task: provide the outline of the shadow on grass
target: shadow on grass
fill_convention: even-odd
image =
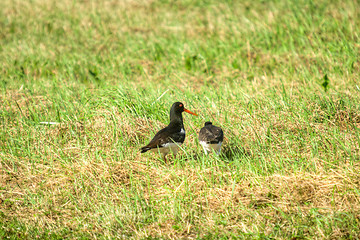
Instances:
[[[228,161],[232,161],[240,157],[251,157],[252,155],[252,153],[244,148],[239,146],[235,144],[230,144],[223,147],[221,152],[221,156]]]
[[[252,156],[251,152],[242,147],[240,147],[235,144],[230,144],[222,147],[220,155],[220,159],[225,160],[223,161],[229,162],[233,161],[242,157],[250,157]],[[201,159],[205,154],[202,150],[200,153],[196,152],[192,152],[188,155],[191,156],[187,159],[185,161],[192,159],[196,161],[201,160]],[[216,155],[217,154],[213,152],[207,155],[211,155],[215,154]]]

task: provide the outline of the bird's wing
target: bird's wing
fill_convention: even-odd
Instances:
[[[153,138],[150,142],[149,144],[142,148],[141,147],[142,152],[145,152],[149,150],[154,148],[163,147],[166,143],[173,142],[183,142],[185,137],[185,135],[184,134],[180,134],[180,130],[179,132],[178,129],[171,129],[167,127],[158,132]]]
[[[222,142],[223,140],[223,132],[221,128],[219,127],[213,126],[209,126],[207,127],[203,127],[200,131],[199,135],[199,139],[200,141],[204,141],[208,143],[213,143]]]
[[[213,126],[213,128],[211,129],[217,141],[222,142],[223,140],[223,135],[224,137],[222,129],[219,127]]]

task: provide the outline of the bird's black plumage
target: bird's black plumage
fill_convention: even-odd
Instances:
[[[216,144],[220,142],[223,142],[223,136],[224,138],[223,132],[221,128],[213,125],[212,124],[211,122],[206,122],[204,127],[200,130],[199,135],[199,140],[208,144]]]
[[[164,159],[167,154],[171,149],[176,155],[177,146],[182,144],[185,139],[185,131],[184,127],[183,122],[182,112],[186,112],[197,115],[184,108],[184,104],[180,102],[175,102],[172,106],[170,110],[170,122],[168,126],[160,130],[147,145],[141,148],[141,153],[147,152],[147,151],[155,149],[159,149],[162,151]]]
[[[170,122],[170,124],[166,127],[158,132],[156,134],[150,142],[149,144],[141,148],[141,153],[143,153],[154,148],[159,148],[163,147],[168,143],[176,143],[181,144],[184,142],[185,138],[185,131],[182,132],[181,130],[184,129],[182,125]]]

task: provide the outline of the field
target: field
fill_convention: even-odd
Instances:
[[[338,1],[282,0],[273,1],[199,0],[105,0],[101,1],[89,0],[1,0],[0,8],[0,239],[229,239],[360,239],[360,2],[355,0]],[[170,106],[178,100],[199,117],[183,113],[187,136],[179,154],[166,164],[157,153],[140,153],[139,148],[147,144],[157,131],[168,124]],[[221,155],[204,155],[197,138],[200,129],[208,119],[224,129],[225,139]],[[60,124],[50,125],[40,122],[56,122]]]

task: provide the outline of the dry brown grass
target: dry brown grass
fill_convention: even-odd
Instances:
[[[0,235],[35,238],[39,234],[55,233],[58,238],[190,238],[253,238],[272,237],[280,239],[322,239],[357,238],[360,215],[359,202],[360,111],[358,105],[358,33],[359,4],[355,1],[280,2],[228,1],[155,1],[151,0],[59,1],[36,0],[29,2],[15,1],[0,1],[0,58],[4,61],[1,69],[0,122]],[[180,154],[165,165],[156,153],[140,154],[139,148],[167,123],[168,105],[177,100],[183,101],[187,108],[198,113],[200,117],[184,116],[187,137]],[[204,156],[198,144],[197,133],[208,119],[226,131],[222,156]],[[59,121],[58,125],[39,125],[40,121]],[[329,78],[328,88],[324,87],[325,75]]]
[[[281,214],[290,215],[297,209],[305,217],[312,209],[317,208],[321,214],[326,215],[334,212],[349,211],[360,217],[359,200],[356,192],[360,181],[360,164],[353,165],[345,164],[334,169],[321,167],[328,164],[320,159],[308,160],[317,162],[318,166],[316,173],[290,171],[286,174],[275,174],[261,177],[249,172],[237,173],[235,168],[224,168],[222,164],[210,166],[206,168],[186,164],[179,167],[175,165],[163,165],[148,154],[140,155],[137,143],[147,141],[149,133],[148,129],[157,124],[147,119],[139,118],[134,121],[123,113],[100,112],[99,116],[89,119],[84,123],[66,123],[34,131],[33,147],[40,154],[46,154],[46,159],[32,160],[14,157],[10,154],[1,153],[2,162],[0,176],[2,189],[0,198],[4,201],[1,205],[1,210],[7,215],[16,216],[19,221],[44,228],[50,226],[54,229],[65,226],[75,230],[80,222],[72,218],[85,219],[90,229],[85,227],[80,231],[108,234],[111,227],[117,225],[116,216],[121,216],[131,222],[137,216],[133,212],[108,212],[103,209],[128,207],[124,200],[128,198],[128,193],[136,193],[145,204],[152,206],[153,211],[164,212],[155,223],[145,225],[140,229],[135,226],[131,227],[138,238],[150,236],[166,236],[170,238],[190,238],[198,236],[195,228],[208,229],[239,230],[245,232],[257,231],[256,225],[266,220],[267,226],[263,231],[270,233],[273,225],[282,218]],[[301,131],[308,131],[305,124],[283,121],[279,124],[280,115],[273,115],[271,133],[278,138],[284,133],[295,134]],[[267,133],[256,127],[248,132],[242,130],[242,138],[254,141],[259,137],[264,138]],[[125,159],[117,161],[119,152],[114,148],[118,140],[128,143],[123,150],[127,152]],[[214,214],[225,216],[227,224],[219,228],[219,224],[213,219]],[[176,203],[185,208],[179,216],[174,208],[169,212],[163,210]],[[279,142],[279,146],[273,145],[279,154],[288,155],[287,148]],[[187,145],[195,144],[195,135],[190,134]],[[36,199],[36,194],[42,196],[35,205],[27,199]],[[99,218],[106,218],[106,225],[97,223]],[[99,156],[99,151],[107,151],[104,157]],[[202,218],[196,217],[201,208]],[[127,137],[119,140],[119,133]],[[134,202],[140,210],[143,205]],[[251,148],[249,143],[243,148]],[[174,216],[182,220],[178,223]],[[281,221],[290,223],[286,218]],[[117,123],[115,127],[110,120]],[[79,146],[81,140],[85,141]]]
[[[130,189],[134,181],[129,178],[136,179],[137,191],[141,192],[145,202],[156,201],[155,209],[162,209],[180,199],[185,202],[189,201],[188,210],[191,215],[191,208],[195,213],[200,208],[207,221],[193,219],[188,215],[180,215],[184,223],[181,231],[174,230],[173,213],[169,212],[162,215],[158,222],[146,226],[140,231],[138,236],[167,236],[173,238],[194,236],[191,227],[200,226],[205,229],[214,227],[215,223],[211,220],[214,213],[228,216],[228,227],[232,225],[246,232],[250,230],[239,225],[239,219],[241,215],[242,223],[248,225],[251,221],[262,221],[258,217],[254,216],[254,212],[260,216],[269,216],[269,229],[265,228],[265,232],[271,229],[271,222],[276,222],[279,213],[291,214],[296,209],[306,215],[312,208],[318,208],[321,214],[327,214],[337,211],[351,211],[360,216],[359,201],[356,192],[360,179],[358,172],[360,165],[352,166],[351,171],[335,170],[315,174],[301,173],[296,173],[289,175],[273,175],[268,177],[248,176],[244,173],[243,179],[239,181],[234,180],[231,172],[218,172],[216,168],[202,170],[189,168],[181,169],[174,169],[164,166],[160,168],[150,167],[141,161],[114,162],[107,158],[101,163],[91,161],[91,154],[86,161],[74,161],[69,165],[53,162],[50,167],[45,164],[36,163],[36,167],[18,164],[16,172],[11,171],[12,167],[2,164],[1,183],[3,187],[1,199],[8,199],[2,206],[2,211],[9,215],[17,216],[18,220],[43,227],[54,225],[65,226],[75,229],[78,222],[71,220],[74,215],[87,218],[90,225],[96,226],[95,231],[102,231],[100,226],[96,223],[96,218],[87,215],[92,212],[85,211],[88,200],[76,200],[77,208],[72,205],[73,200],[64,194],[64,189],[74,198],[82,198],[84,194],[96,196],[97,200],[94,204],[110,198],[114,206],[124,204],[124,200],[118,190],[123,188]],[[42,194],[47,197],[36,207],[29,205],[26,200],[29,194]],[[221,179],[226,179],[224,184],[209,185],[208,179],[212,177],[217,181]],[[73,183],[83,178],[81,186]],[[78,211],[82,204],[84,208],[82,212]],[[101,188],[105,188],[108,192],[102,192]],[[112,188],[117,191],[111,194]],[[2,159],[10,157],[2,155]]]

